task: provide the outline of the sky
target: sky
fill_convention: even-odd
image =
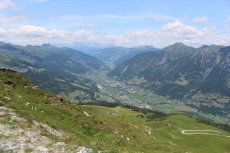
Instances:
[[[209,45],[214,44],[228,46],[230,45],[230,0],[189,0],[185,1],[179,0],[133,0],[0,0],[0,41],[6,42],[19,45],[40,45],[44,43],[59,44],[68,44],[81,43],[87,45],[93,45],[98,44],[106,46],[113,45],[117,46],[132,47],[150,45],[160,48],[170,45],[176,42],[181,42],[189,46],[198,47],[202,45]]]

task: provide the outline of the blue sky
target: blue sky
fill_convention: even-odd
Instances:
[[[159,1],[155,0],[83,0],[0,0],[0,41],[9,42],[14,44],[25,45],[29,44],[36,45],[40,45],[44,43],[63,44],[71,44],[75,42],[89,44],[99,43],[105,46],[112,44],[118,46],[132,47],[146,45],[152,45],[161,48],[176,42],[181,42],[190,46],[198,47],[204,44],[230,45],[230,0],[204,0],[200,1],[164,0]]]

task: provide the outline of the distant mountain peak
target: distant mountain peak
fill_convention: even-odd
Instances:
[[[152,45],[145,45],[143,46],[139,46],[135,48],[146,49],[159,49]]]
[[[207,45],[202,45],[202,46],[198,48],[203,49],[210,47]]]
[[[49,47],[53,46],[49,43],[45,43],[41,45],[44,47]]]
[[[0,42],[0,46],[6,45],[6,43],[1,41]]]
[[[220,53],[221,52],[229,53],[230,51],[230,46],[223,48],[220,49]]]
[[[180,42],[177,42],[164,48],[162,50],[166,52],[175,52],[179,53],[186,52],[191,52],[195,51],[195,48],[188,46],[187,46]]]
[[[173,44],[166,47],[164,48],[171,47],[190,47],[188,46],[187,46],[181,42],[177,42]]]
[[[172,46],[185,46],[188,47],[186,45],[181,42],[177,42],[171,45]]]
[[[102,49],[100,49],[90,54],[93,56],[99,59],[108,64],[112,67],[121,63],[126,60],[131,58],[136,55],[140,53],[147,52],[153,52],[158,50],[157,48],[149,46],[142,46],[130,48],[125,48],[127,47],[118,46],[120,47],[110,47]]]
[[[219,52],[220,48],[224,48],[226,46],[216,45],[209,45],[211,46],[207,45],[202,45],[202,46],[198,48],[197,47],[198,51],[205,52]]]
[[[173,44],[181,44],[185,45],[181,42],[177,42],[175,43]]]

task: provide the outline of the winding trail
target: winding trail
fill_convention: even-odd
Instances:
[[[222,135],[220,134],[223,132],[212,130],[182,130],[181,133],[187,135],[209,135],[224,136]],[[223,137],[227,137],[230,138],[230,136],[225,136]]]

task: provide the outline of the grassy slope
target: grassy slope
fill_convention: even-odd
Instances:
[[[205,129],[206,130],[219,130],[215,128],[198,122],[194,119],[183,115],[173,115],[168,117],[167,122],[171,125],[170,129],[166,124],[166,120],[162,121],[158,119],[148,122],[146,121],[147,115],[122,108],[109,108],[98,106],[74,106],[67,101],[49,92],[34,88],[34,85],[27,79],[17,74],[7,73],[0,72],[0,101],[6,106],[15,109],[16,113],[28,120],[28,126],[32,123],[32,119],[49,125],[59,131],[65,132],[67,136],[62,138],[65,142],[93,148],[95,150],[108,150],[111,152],[187,152],[213,152],[217,151],[222,152],[230,151],[229,142],[229,138],[221,136],[199,135],[182,135],[181,130]],[[87,116],[82,112],[85,111],[89,113],[91,117],[85,117]],[[58,142],[59,138],[53,136],[49,136]],[[111,112],[117,112],[114,116]],[[227,132],[223,132],[223,135],[227,135]],[[37,108],[36,112],[32,107]],[[25,105],[28,101],[29,105]],[[143,118],[139,116],[143,114]]]
[[[225,136],[230,136],[230,133],[226,132],[214,127],[200,122],[195,118],[182,114],[178,114],[170,115],[167,119],[162,121],[156,120],[150,122],[146,122],[146,117],[144,114],[145,118],[136,117],[142,113],[134,112],[130,110],[122,108],[105,108],[98,106],[83,106],[89,109],[95,114],[102,116],[111,116],[114,118],[122,118],[122,117],[132,123],[144,128],[150,128],[152,133],[155,138],[155,142],[154,143],[167,145],[169,147],[175,148],[186,151],[191,152],[201,153],[206,152],[226,152],[230,150],[229,142],[230,138]],[[211,135],[185,135],[180,132],[183,130],[213,130],[221,132],[217,134],[221,136]],[[117,110],[118,111],[116,115],[111,115],[111,111],[112,112]],[[166,123],[171,124],[169,128]]]
[[[143,125],[139,126],[135,126],[130,122],[123,118],[115,118],[108,116],[104,116],[92,115],[88,118],[82,111],[86,111],[90,114],[92,114],[90,110],[81,106],[75,106],[71,104],[67,101],[49,92],[39,89],[35,89],[33,84],[27,79],[17,74],[7,73],[0,72],[0,101],[7,107],[15,109],[18,114],[28,120],[28,123],[32,124],[32,120],[36,120],[42,123],[48,124],[55,129],[59,131],[63,131],[71,136],[64,138],[66,143],[71,143],[78,144],[81,146],[91,147],[95,150],[110,150],[110,152],[121,152],[118,150],[127,150],[128,152],[135,151],[152,152],[149,146],[154,146],[167,151],[173,150],[162,144],[155,144],[155,140],[147,135]],[[127,137],[136,137],[136,139],[132,139],[132,141],[127,141]],[[36,111],[31,109],[37,107]],[[120,134],[115,134],[117,130]],[[11,85],[5,82],[11,82]],[[28,101],[29,105],[25,105]],[[136,131],[140,131],[137,134]],[[58,142],[58,138],[53,138],[57,139]]]

